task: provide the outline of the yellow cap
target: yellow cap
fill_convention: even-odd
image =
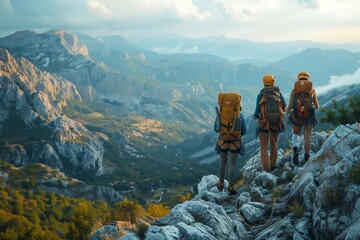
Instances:
[[[263,84],[266,86],[274,86],[275,78],[275,76],[270,74],[267,74],[263,76]]]
[[[309,80],[310,78],[309,73],[307,72],[300,72],[298,75],[297,80]]]

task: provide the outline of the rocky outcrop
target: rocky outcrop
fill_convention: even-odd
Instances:
[[[64,170],[66,165],[67,170],[74,174],[80,172],[89,172],[98,175],[102,174],[102,167],[103,147],[97,135],[93,134],[89,131],[80,123],[66,117],[63,113],[62,109],[66,104],[66,99],[82,100],[74,84],[60,77],[55,76],[40,70],[24,58],[15,59],[7,50],[0,49],[0,102],[0,133],[7,135],[11,134],[8,140],[3,137],[3,144],[1,154],[1,158],[18,166],[26,164],[30,161],[46,163],[55,168],[60,170]],[[10,122],[16,122],[11,125]],[[26,147],[22,146],[26,143]]]
[[[112,188],[104,186],[88,185],[81,181],[73,179],[68,180],[63,178],[62,179],[54,178],[50,178],[48,179],[42,179],[35,188],[37,190],[43,190],[48,192],[52,192],[67,196],[79,198],[84,198],[92,201],[101,200],[110,204],[118,202],[124,199],[124,197],[120,193],[116,191]]]
[[[294,166],[291,162],[291,154],[285,155],[280,149],[276,169],[270,173],[261,172],[261,162],[258,154],[248,161],[242,170],[247,183],[237,190],[238,195],[233,197],[217,190],[216,184],[218,179],[215,175],[204,176],[198,186],[198,195],[193,199],[177,205],[172,209],[170,214],[156,221],[146,232],[146,239],[258,239],[355,239],[359,239],[360,233],[359,211],[360,207],[360,187],[355,179],[348,179],[353,167],[360,165],[360,130],[357,124],[339,126],[330,134],[322,132],[312,135],[312,149],[310,161],[306,162],[301,159],[299,166]],[[140,239],[134,233],[117,239]],[[301,148],[300,155],[304,153]]]

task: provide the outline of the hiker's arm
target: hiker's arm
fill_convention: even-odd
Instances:
[[[293,108],[294,102],[294,91],[292,91],[290,95],[289,101],[289,105],[286,107],[286,111],[287,115]]]
[[[320,105],[319,102],[317,98],[315,90],[314,91],[313,98],[313,102],[316,110],[317,109],[321,106]]]
[[[254,117],[256,120],[259,116],[261,110],[260,107],[260,100],[262,96],[261,92],[260,94],[258,94],[256,102],[256,107],[253,117],[254,115]]]
[[[242,124],[241,125],[241,134],[242,136],[246,134],[247,130],[247,128],[245,120],[242,114],[240,114],[240,119]]]

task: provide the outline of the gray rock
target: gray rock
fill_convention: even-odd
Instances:
[[[266,228],[256,235],[254,239],[257,240],[278,239],[291,239],[293,235],[294,235],[296,231],[292,224],[291,220],[290,219],[286,217],[286,218],[276,221],[270,226]]]
[[[315,200],[317,187],[314,182],[312,182],[306,186],[304,190],[303,197],[305,208],[309,211],[311,211],[313,208],[313,204]]]
[[[238,221],[233,221],[233,223],[236,235],[238,237],[237,239],[247,240],[249,239],[246,229],[242,223]]]
[[[300,218],[295,224],[296,234],[298,239],[311,239],[311,237],[310,232],[308,227],[309,221],[307,219],[303,218]]]
[[[257,184],[255,185],[262,186],[264,188],[270,189],[275,187],[276,186],[278,177],[277,177],[270,173],[266,172],[262,172],[256,177],[254,181]]]
[[[245,204],[240,208],[241,215],[242,214],[248,223],[256,223],[261,221],[265,219],[267,216],[269,212],[269,211],[268,207],[264,204],[255,202],[249,202]]]
[[[290,191],[288,199],[288,202],[298,201],[300,203],[304,202],[303,201],[302,197],[304,190],[309,184],[313,184],[313,175],[310,173],[308,173],[304,175],[293,184]]]
[[[220,203],[229,197],[225,191],[219,192],[217,185],[218,181],[218,177],[214,175],[206,175],[208,176],[203,176],[199,184],[198,185],[198,195],[193,199],[196,200],[200,200],[200,199],[215,203]],[[226,190],[228,186],[228,181],[224,179],[224,190]]]
[[[213,235],[211,228],[205,227],[205,226],[201,224],[202,225],[191,226],[185,224],[185,223],[179,222],[181,223],[176,224],[176,226],[179,230],[184,239],[204,240],[216,240],[219,238],[215,238]]]
[[[360,239],[360,219],[359,219],[347,228],[340,234],[336,237],[336,240],[347,240]]]
[[[139,240],[141,239],[137,236],[138,235],[134,233],[130,233],[126,235],[115,240]]]
[[[351,216],[353,219],[354,220],[359,219],[360,217],[360,198],[358,198],[353,211],[352,212]]]
[[[103,240],[111,238],[116,238],[120,232],[119,233],[119,228],[115,225],[105,225],[98,230],[91,236],[90,240]]]
[[[28,158],[26,149],[21,145],[16,145],[18,144],[14,145],[3,146],[0,152],[0,158],[16,166],[23,166],[28,164],[29,162],[29,158]]]
[[[150,227],[149,227],[146,233],[146,237],[145,240],[158,240],[162,239],[167,240],[176,240],[181,239],[181,235],[179,230],[177,227],[173,226],[168,226],[160,227],[156,226],[152,226]]]
[[[237,199],[237,206],[239,207],[245,204],[246,203],[251,201],[251,197],[249,192],[244,192],[242,193],[241,193],[239,197]]]
[[[262,192],[259,188],[255,187],[251,187],[251,195],[253,196],[257,196],[255,197],[260,199],[256,200],[255,201],[263,202],[262,201],[264,197]]]

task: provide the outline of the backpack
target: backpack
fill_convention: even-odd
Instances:
[[[313,102],[313,94],[314,92],[313,87],[313,83],[309,80],[299,80],[295,82],[294,87],[294,107],[293,105],[294,112],[294,116],[297,120],[301,120],[310,121],[314,116],[315,118],[315,108]]]
[[[262,95],[263,95],[260,101],[260,103],[262,119],[268,126],[270,125],[279,126],[280,128],[282,121],[283,123],[284,116],[284,112],[283,108],[284,104],[281,99],[280,96],[280,91],[279,87],[273,86],[269,87],[266,87],[261,90]]]
[[[220,93],[218,96],[218,103],[220,110],[216,107],[217,117],[215,123],[214,129],[218,134],[217,147],[225,151],[229,150],[233,152],[233,151],[237,151],[240,149],[241,127],[241,121],[240,117],[241,109],[241,95],[238,93]]]

